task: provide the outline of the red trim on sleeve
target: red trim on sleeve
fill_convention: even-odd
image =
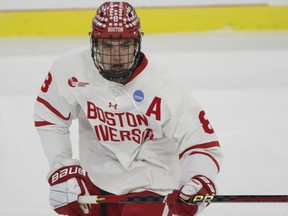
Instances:
[[[34,123],[35,127],[39,127],[49,125],[53,125],[55,124],[45,121],[35,121]]]
[[[189,156],[197,154],[202,154],[209,157],[215,164],[219,173],[220,170],[220,167],[218,163],[214,157],[209,154],[205,152],[201,152],[195,151],[191,153],[190,152]]]
[[[191,150],[196,149],[205,149],[215,147],[220,147],[220,145],[218,141],[213,141],[211,142],[205,143],[197,145],[191,146],[193,147],[188,148],[185,150],[180,154],[179,155],[179,159],[181,159],[185,153]],[[215,158],[211,155],[209,153],[197,151],[194,151],[190,153],[189,156],[196,154],[201,154],[209,157],[215,164],[219,173],[220,170],[220,168],[219,164]]]
[[[56,115],[62,119],[65,120],[69,120],[70,118],[71,113],[70,112],[68,117],[63,116],[57,109],[56,109],[48,102],[42,98],[38,96],[37,99],[37,101],[41,103],[45,106]]]
[[[194,149],[205,149],[215,147],[220,147],[220,145],[218,141],[213,141],[211,142],[205,143],[197,145],[195,145],[191,147],[186,149],[181,153],[179,155],[179,159],[181,159],[186,152]]]

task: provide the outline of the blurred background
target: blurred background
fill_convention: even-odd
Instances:
[[[288,194],[288,143],[287,139],[288,107],[288,0],[157,0],[130,0],[141,20],[143,33],[143,52],[167,73],[181,82],[200,102],[218,135],[225,157],[217,182],[220,194],[241,195],[263,195]],[[0,0],[0,162],[1,166],[0,179],[0,216],[40,216],[56,215],[50,208],[48,198],[48,185],[46,178],[49,167],[33,122],[33,106],[39,90],[54,60],[66,51],[82,45],[89,46],[88,32],[91,28],[91,21],[97,9],[104,1],[84,0],[51,0],[47,1],[27,0]],[[239,204],[212,204],[200,215],[227,216],[255,216],[288,216],[288,203],[246,203]],[[71,135],[74,149],[73,157],[78,158],[77,136],[77,121],[71,126]]]

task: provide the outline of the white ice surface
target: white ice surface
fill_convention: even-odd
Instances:
[[[218,135],[225,155],[225,159],[218,180],[219,194],[254,194],[259,195],[288,194],[288,125],[288,77],[288,32],[253,33],[243,32],[236,33],[223,31],[203,33],[160,35],[148,35],[143,38],[143,50],[150,56],[157,59],[160,67],[166,68],[171,75],[179,80],[190,90],[203,106]],[[41,85],[52,63],[61,53],[77,46],[88,44],[88,38],[0,38],[0,144],[0,162],[1,166],[0,179],[0,216],[42,216],[55,215],[48,204],[48,185],[46,177],[49,167],[38,136],[34,127],[32,115],[34,102]],[[200,215],[207,216],[288,216],[288,203],[282,204],[234,204],[212,204]],[[75,157],[77,157],[77,125],[73,124],[71,129]]]

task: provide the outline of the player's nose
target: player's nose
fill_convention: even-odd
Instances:
[[[113,62],[114,61],[119,62],[121,59],[121,55],[120,50],[118,46],[117,46],[113,47],[113,48],[111,52]]]

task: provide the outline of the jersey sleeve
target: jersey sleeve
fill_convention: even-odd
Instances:
[[[223,156],[219,142],[215,132],[210,123],[203,109],[192,95],[180,88],[174,88],[173,93],[169,94],[169,98],[173,98],[169,105],[170,118],[165,125],[164,130],[165,134],[175,141],[178,145],[179,151],[179,158],[181,166],[181,178],[180,186],[181,186],[194,176],[200,174],[208,177],[214,181],[219,172]]]
[[[68,82],[65,82],[65,75],[61,74],[57,66],[53,66],[47,76],[45,80],[37,97],[34,107],[34,120],[35,126],[40,137],[43,147],[48,159],[50,165],[56,162],[64,159],[68,159],[72,157],[72,152],[69,129],[72,120],[77,114],[77,110],[75,104],[74,106],[73,98],[70,94],[66,86]]]

